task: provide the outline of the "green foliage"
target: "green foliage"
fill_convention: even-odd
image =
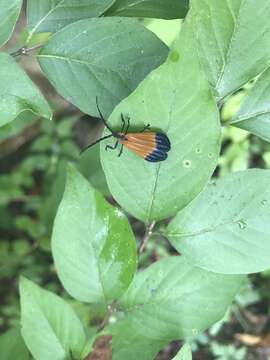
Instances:
[[[114,359],[120,360],[128,358],[134,360],[139,358],[143,360],[152,359],[161,346],[174,339],[182,339],[196,334],[215,322],[223,316],[228,306],[241,286],[243,280],[243,276],[233,276],[211,273],[189,265],[183,257],[169,257],[152,265],[136,276],[133,282],[121,300],[121,307],[126,316],[124,320],[120,321],[113,326],[112,332],[115,336],[113,340]],[[223,287],[218,287],[221,282]]]
[[[40,359],[63,359],[68,357],[72,354],[75,358],[79,358],[84,348],[86,342],[86,338],[83,327],[81,323],[72,309],[69,305],[56,295],[42,289],[26,278],[21,278],[20,283],[20,294],[22,314],[21,312],[22,335],[27,346],[35,358]]]
[[[158,18],[167,19],[184,18],[188,10],[189,4],[189,0],[166,0],[166,3],[162,0],[144,0],[140,1],[132,0],[115,0],[111,8],[110,7],[106,14],[108,16],[122,16],[143,17]]]
[[[55,34],[38,55],[39,62],[43,70],[60,94],[77,106],[84,112],[98,116],[96,101],[97,96],[105,117],[109,115],[117,103],[131,93],[142,79],[153,69],[162,63],[166,58],[168,51],[167,47],[153,34],[133,19],[117,18],[86,19],[66,27],[61,31]]]
[[[16,63],[14,59],[5,53],[0,53],[0,127],[14,120],[23,112],[30,111],[37,115],[47,118],[51,118],[52,116],[49,106],[39,91],[32,82]]]
[[[191,201],[202,189],[216,167],[220,145],[220,125],[218,121],[218,113],[207,82],[200,68],[194,47],[194,41],[190,21],[186,19],[180,38],[175,44],[165,64],[150,74],[135,91],[116,108],[109,120],[112,126],[118,128],[121,123],[121,113],[131,117],[131,131],[137,131],[150,122],[153,129],[158,129],[168,134],[172,148],[166,161],[156,164],[150,164],[142,160],[126,150],[119,159],[114,152],[107,153],[101,145],[101,159],[109,188],[114,197],[121,206],[132,215],[144,222],[163,219],[173,215]],[[112,143],[111,138],[106,144]],[[169,190],[173,187],[173,191]]]
[[[222,99],[235,91],[266,69],[269,65],[270,47],[270,29],[269,25],[270,5],[269,0],[261,0],[259,9],[257,3],[251,0],[244,1],[240,0],[218,2],[214,0],[207,0],[203,2],[200,0],[192,0],[192,6],[194,29],[195,33],[198,38],[198,44],[200,55],[204,68],[218,100]]]
[[[27,19],[28,27],[31,31],[27,40],[27,44],[35,32],[55,32],[69,24],[85,18],[97,17],[101,16],[114,1],[112,0],[96,0],[89,2],[89,0],[80,0],[79,2],[75,0],[58,0],[54,1],[34,0],[27,0]]]
[[[1,8],[0,17],[0,47],[6,43],[9,39],[15,26],[17,20],[21,9],[22,4],[22,0],[0,0],[0,10]],[[1,69],[1,64],[0,67]]]
[[[89,184],[76,170],[69,166],[66,189],[55,220],[52,242],[52,249],[56,267],[60,278],[67,291],[74,297],[82,301],[108,304],[119,297],[127,288],[131,281],[136,268],[136,249],[133,235],[125,216],[117,209],[111,207]]]
[[[29,358],[29,354],[25,344],[22,338],[19,330],[14,328],[1,335],[0,338],[1,360],[6,360],[15,360],[13,359],[28,360]]]
[[[27,359],[29,355],[24,343],[36,360],[84,360],[96,351],[95,339],[104,341],[103,351],[110,352],[113,360],[151,360],[172,341],[180,340],[185,344],[174,359],[191,360],[193,352],[203,345],[219,359],[244,359],[247,355],[246,349],[211,341],[230,321],[230,306],[237,317],[239,307],[255,304],[260,300],[260,290],[251,288],[245,274],[262,271],[266,280],[269,272],[269,180],[269,170],[247,168],[270,166],[270,144],[248,134],[250,133],[269,141],[269,22],[270,6],[268,0],[262,0],[260,7],[252,0],[240,1],[193,0],[143,1],[125,0],[79,1],[67,0],[27,0],[27,28],[18,31],[11,46],[19,50],[0,53],[0,258],[1,292],[0,325],[3,330],[13,328],[0,337],[1,357]],[[113,137],[79,156],[80,150],[97,139],[102,129],[92,116],[98,116],[96,96],[103,114],[115,131],[121,128],[121,115],[130,118],[130,132],[137,132],[149,122],[152,130],[166,133],[172,143],[167,160],[158,164],[147,162],[126,149],[120,158],[116,152],[105,152],[105,146],[113,143]],[[9,39],[20,10],[21,2],[11,1],[0,7],[0,18],[5,25],[0,37],[1,46]],[[46,78],[69,104],[52,91],[36,67],[34,71],[27,55],[34,54]],[[20,288],[22,340],[17,329],[19,313],[16,285],[21,274]],[[185,17],[185,21],[169,23],[163,19],[179,19]],[[29,79],[36,78],[43,92]],[[43,289],[27,278],[32,279],[49,290]],[[156,20],[134,19],[130,17],[152,18]],[[216,179],[209,184],[213,172]],[[150,29],[159,33],[159,39]],[[209,328],[208,334],[199,334]]]
[[[255,83],[253,87],[245,98],[238,112],[232,119],[230,123],[235,126],[248,131],[268,141],[270,140],[269,127],[269,111],[270,113],[269,104],[270,90],[269,85],[270,71],[268,67],[259,77]]]
[[[167,234],[174,246],[188,258],[190,262],[208,270],[220,273],[234,274],[258,272],[269,268],[269,234],[270,230],[269,221],[270,187],[269,189],[270,174],[269,170],[254,169],[235,173],[209,185],[194,201],[174,218],[168,227]]]

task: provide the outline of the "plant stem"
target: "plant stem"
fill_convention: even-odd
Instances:
[[[146,228],[144,236],[141,243],[139,247],[139,254],[141,254],[144,250],[148,241],[151,236],[153,232],[153,229],[156,223],[155,221],[154,221],[147,225],[146,224]]]
[[[40,44],[29,48],[25,47],[23,47],[12,53],[9,54],[13,57],[21,56],[26,55],[27,55],[31,52],[42,47],[43,45],[44,44]]]
[[[103,320],[99,327],[98,326],[97,332],[99,332],[103,330],[104,328],[108,323],[111,316],[115,309],[115,304],[113,303],[109,305],[108,304],[107,311]]]

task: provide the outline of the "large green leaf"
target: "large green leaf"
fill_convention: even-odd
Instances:
[[[175,45],[166,63],[149,75],[135,91],[116,108],[109,120],[110,124],[117,129],[121,124],[121,113],[130,117],[131,125],[130,131],[140,130],[147,122],[151,124],[152,129],[159,129],[168,135],[171,143],[171,149],[166,160],[161,163],[150,163],[128,151],[124,149],[122,156],[118,157],[116,151],[104,152],[104,144],[101,148],[101,158],[108,185],[112,194],[122,207],[134,216],[144,221],[157,220],[163,219],[173,215],[191,201],[202,189],[210,177],[216,165],[219,152],[220,128],[218,113],[206,80],[198,62],[194,45],[194,36],[188,16],[182,29],[181,36]],[[111,138],[106,144],[112,144]]]
[[[188,264],[184,258],[175,256],[159,261],[137,275],[122,300],[122,309],[125,314],[125,318],[114,325],[111,331],[113,335],[113,359],[122,360],[126,359],[133,360],[151,360],[161,347],[173,340],[182,339],[188,336],[192,336],[212,325],[223,316],[239,289],[244,278],[243,276],[222,275],[209,272]]]
[[[26,111],[29,111],[42,117],[51,119],[52,114],[48,104],[37,88],[23,71],[17,64],[13,58],[7,54],[3,53],[0,53],[0,127],[11,122],[17,118],[20,114]]]
[[[192,17],[194,22],[201,56],[201,60],[205,67],[209,80],[216,92],[219,100],[237,89],[264,70],[269,65],[270,51],[270,4],[269,0],[261,0],[258,7],[258,2],[253,0],[226,0],[222,1],[210,0],[192,0]]]
[[[174,360],[192,360],[192,354],[191,349],[189,344],[184,344],[183,346],[178,353],[173,359]]]
[[[1,360],[12,360],[16,359],[25,360],[29,360],[29,354],[25,344],[18,329],[11,329],[0,336],[0,344]]]
[[[42,289],[31,281],[25,278],[21,278],[20,283],[21,315],[22,335],[27,346],[34,357],[38,360],[46,360],[50,359],[59,360],[68,359],[70,354],[79,359],[86,342],[86,337],[84,331],[83,326],[70,306],[63,300],[54,294]]]
[[[139,0],[141,1],[133,0],[116,0],[112,7],[107,11],[106,15],[111,16],[121,16],[144,17],[169,19],[184,18],[189,8],[189,0]]]
[[[99,302],[105,304],[119,297],[126,289],[132,280],[136,267],[136,248],[132,231],[126,218],[118,209],[111,206],[103,199],[102,195],[94,190],[91,185],[71,166],[68,170],[66,189],[55,220],[52,242],[52,250],[58,274],[65,288],[71,295],[79,300],[89,302]]]
[[[47,0],[27,0],[27,18],[28,28],[31,30],[27,41],[29,42],[35,32],[55,32],[69,24],[82,19],[101,16],[115,0],[57,0],[53,1]]]
[[[134,19],[120,18],[99,18],[79,21],[68,26],[54,35],[38,56],[41,67],[59,93],[86,113],[98,116],[96,101],[97,95],[102,108],[104,115],[108,116],[119,101],[129,95],[149,72],[164,61],[168,53],[168,48],[152,33]]]
[[[270,250],[270,171],[255,169],[235,173],[210,184],[192,203],[178,214],[168,226],[167,234],[173,246],[187,258],[189,262],[208,270],[223,273],[233,274],[258,272],[270,268],[269,254]]]
[[[21,8],[22,4],[22,0],[0,0],[0,47],[6,43],[9,39],[10,38],[19,15]]]
[[[270,67],[267,70],[263,72],[256,82],[254,86],[248,94],[241,105],[240,109],[230,122],[232,125],[248,131],[270,142]]]

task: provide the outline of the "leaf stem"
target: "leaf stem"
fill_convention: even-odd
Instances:
[[[97,330],[97,332],[99,332],[103,330],[104,328],[108,323],[111,316],[115,309],[116,304],[114,303],[111,304],[107,306],[107,311],[104,318],[102,322],[99,326]]]
[[[17,50],[17,51],[10,53],[11,56],[14,57],[26,55],[29,55],[29,53],[42,47],[45,44],[39,44],[37,45],[36,45],[32,47],[28,48],[24,46]]]
[[[146,228],[144,236],[138,250],[139,254],[141,254],[144,250],[148,241],[151,236],[153,232],[153,229],[156,223],[156,221],[154,221],[147,225],[146,224]]]

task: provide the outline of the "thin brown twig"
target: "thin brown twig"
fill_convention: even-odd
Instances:
[[[28,55],[29,53],[42,47],[45,44],[40,44],[36,45],[32,47],[28,48],[24,46],[19,49],[16,51],[12,53],[9,54],[13,57],[15,57],[24,55]]]
[[[146,228],[144,236],[138,250],[139,254],[142,254],[147,244],[147,243],[153,232],[153,229],[156,223],[156,221],[154,221],[147,225],[146,224]]]

